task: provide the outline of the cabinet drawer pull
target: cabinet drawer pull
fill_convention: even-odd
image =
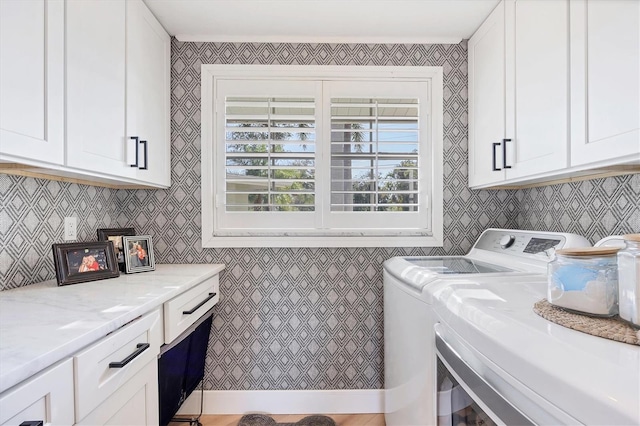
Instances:
[[[140,143],[144,145],[144,166],[139,167],[140,170],[147,170],[148,168],[148,145],[146,140],[141,140]]]
[[[511,142],[511,139],[503,139],[503,168],[505,169],[509,169],[512,167],[507,165],[507,159],[506,161],[507,152],[506,142]]]
[[[137,349],[135,351],[123,360],[118,362],[113,362],[109,363],[109,368],[122,368],[150,347],[150,343],[139,343],[136,345]]]
[[[138,167],[139,160],[138,149],[139,139],[137,136],[133,136],[129,138],[135,142],[134,151],[135,149],[135,163],[133,164],[129,164],[131,168],[132,167]]]
[[[493,163],[492,161],[493,167],[493,171],[499,171],[503,169],[497,167],[496,160],[496,147],[502,144],[499,142],[495,142],[497,143],[493,143],[493,149],[492,155]]]
[[[45,423],[41,420],[37,420],[39,421],[25,421],[19,424],[21,425],[18,426],[43,426],[44,424]]]
[[[207,297],[197,305],[190,310],[186,311],[182,311],[183,315],[188,315],[192,314],[214,297],[215,297],[217,293],[213,292],[215,293],[209,293]]]

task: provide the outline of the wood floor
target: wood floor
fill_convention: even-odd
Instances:
[[[334,420],[338,426],[385,426],[384,414],[325,414]],[[203,415],[201,419],[202,426],[236,426],[242,415]],[[270,415],[279,423],[294,423],[307,416],[299,414],[291,415],[286,415],[282,414],[278,415]],[[171,423],[170,426],[186,425],[184,423]]]

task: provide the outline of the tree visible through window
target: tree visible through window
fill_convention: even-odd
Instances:
[[[227,180],[227,209],[233,211],[315,211],[314,111],[313,102],[307,99],[239,98],[235,97],[226,100],[226,129],[225,133]]]
[[[332,157],[332,211],[418,211],[418,194],[419,121],[419,105],[417,99],[367,99],[331,99]]]

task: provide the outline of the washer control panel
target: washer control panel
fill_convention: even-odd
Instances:
[[[505,249],[511,246],[512,246],[515,241],[515,236],[511,235],[505,235],[501,238],[500,243],[501,248]]]
[[[572,247],[589,247],[590,243],[584,238],[577,235],[560,233],[548,232],[527,231],[504,229],[488,229],[483,233],[474,246],[474,248],[501,253],[520,256],[539,258],[541,254],[544,255],[550,249],[556,249]]]

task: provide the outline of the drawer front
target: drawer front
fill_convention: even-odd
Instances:
[[[145,367],[151,361],[157,362],[157,357],[162,341],[162,317],[158,309],[128,324],[77,354],[74,358],[75,388],[75,409],[76,419],[82,419]]]
[[[73,398],[74,393],[73,384],[73,361],[69,359],[31,378],[0,395],[0,426],[16,426],[26,421],[42,421],[46,425],[70,425],[74,423]]]
[[[158,391],[158,371],[156,362],[149,362],[128,381],[84,418],[75,424],[77,425],[97,426],[102,425],[155,426],[159,424]]]
[[[208,279],[195,287],[172,299],[164,304],[164,343],[169,343],[179,336],[179,335],[193,324],[205,313],[213,307],[219,300],[219,279],[217,275]]]

